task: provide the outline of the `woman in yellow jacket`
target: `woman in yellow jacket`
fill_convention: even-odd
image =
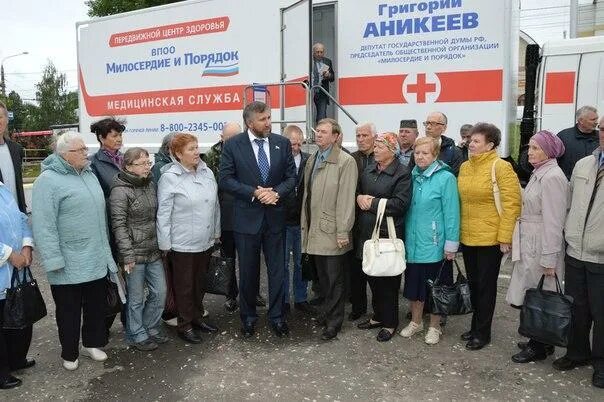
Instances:
[[[499,158],[495,148],[500,144],[501,132],[496,126],[486,123],[478,123],[473,127],[469,146],[470,156],[469,160],[462,164],[458,179],[458,186],[461,204],[461,234],[460,238],[463,248],[463,257],[471,292],[471,298],[474,310],[470,330],[461,335],[462,341],[467,341],[466,348],[470,350],[479,350],[491,342],[491,328],[497,293],[497,281],[500,269],[500,261],[503,254],[510,252],[511,248],[513,230],[521,209],[521,193],[518,179],[510,164]],[[493,169],[499,191],[500,209],[496,206],[495,186],[492,180]]]

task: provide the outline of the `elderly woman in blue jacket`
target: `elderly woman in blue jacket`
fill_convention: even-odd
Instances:
[[[213,246],[221,236],[220,211],[216,181],[212,172],[206,164],[200,159],[197,138],[191,134],[177,133],[171,141],[170,149],[176,161],[164,167],[158,186],[157,235],[159,249],[169,254],[173,267],[173,279],[175,298],[178,315],[178,336],[189,343],[199,344],[202,340],[197,330],[203,332],[217,332],[217,328],[211,324],[201,320],[203,315],[203,298],[205,291],[205,278]]]
[[[34,183],[32,197],[32,218],[34,238],[49,282],[56,307],[56,318],[62,351],[63,365],[66,370],[74,370],[78,367],[80,328],[82,336],[82,354],[96,361],[104,361],[108,357],[100,348],[108,344],[105,321],[106,309],[106,277],[110,271],[117,272],[117,267],[112,257],[108,239],[105,199],[100,184],[88,165],[86,145],[79,133],[69,132],[62,135],[57,141],[55,153],[46,158],[42,164],[42,173]]]
[[[12,273],[15,267],[18,271],[30,265],[32,260],[33,237],[27,222],[27,216],[21,212],[10,190],[0,181],[0,231],[0,389],[9,389],[21,385],[22,381],[10,374],[12,371],[34,366],[35,360],[26,358],[32,338],[32,326],[17,330],[1,329],[4,321],[4,308],[7,288],[11,286]]]
[[[407,214],[405,231],[407,267],[405,274],[404,297],[410,300],[411,305],[412,321],[400,332],[401,336],[408,338],[423,330],[422,316],[424,304],[428,295],[427,284],[428,280],[435,280],[441,268],[441,283],[451,282],[452,274],[452,261],[459,246],[460,214],[459,196],[455,177],[448,165],[438,160],[439,144],[430,137],[422,137],[415,141],[414,156],[416,165],[412,171],[413,193],[411,204]],[[438,344],[442,333],[440,329],[440,316],[431,313],[429,327],[425,337],[425,344]]]

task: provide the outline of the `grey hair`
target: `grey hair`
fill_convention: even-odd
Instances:
[[[65,132],[56,138],[56,143],[55,148],[55,152],[60,155],[63,155],[68,152],[72,142],[78,140],[84,141],[82,135],[78,132],[72,131]]]
[[[270,109],[267,104],[259,101],[254,101],[245,106],[243,113],[243,120],[247,127],[249,121],[252,117],[252,116],[259,113],[263,113]]]
[[[292,135],[296,132],[304,142],[304,134],[302,130],[299,126],[292,124],[285,127],[283,132],[283,136],[289,139],[291,139]]]
[[[134,147],[129,149],[124,153],[123,158],[122,168],[124,168],[131,165],[137,160],[143,156],[149,156],[149,154],[147,150],[143,148],[138,147]]]
[[[357,124],[355,128],[355,132],[359,129],[365,127],[369,127],[370,130],[373,136],[377,136],[377,130],[375,124],[371,122],[363,122],[358,124]]]
[[[589,112],[598,113],[597,109],[595,107],[587,105],[586,105],[584,106],[583,106],[576,111],[575,118],[576,121],[585,114]]]
[[[317,47],[321,46],[321,47],[325,48],[324,44],[320,43],[322,42],[318,42],[316,43],[312,46],[312,50],[315,51]]]
[[[162,143],[160,147],[159,151],[165,154],[165,155],[169,155],[170,153],[170,144],[172,140],[176,134],[176,132],[171,132],[163,137]]]

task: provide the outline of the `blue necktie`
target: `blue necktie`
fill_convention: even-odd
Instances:
[[[260,139],[254,139],[254,142],[259,146],[258,153],[258,165],[263,183],[266,183],[269,173],[270,165],[266,154],[263,145],[265,141]]]

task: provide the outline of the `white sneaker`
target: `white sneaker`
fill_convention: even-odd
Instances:
[[[75,361],[71,361],[63,360],[63,366],[66,370],[73,371],[77,369],[79,365],[79,362],[77,358]]]
[[[442,331],[438,329],[433,327],[429,327],[428,331],[425,337],[425,343],[430,345],[434,345],[438,343],[442,334]]]
[[[174,318],[167,320],[163,320],[164,323],[168,326],[172,327],[176,327],[178,326],[177,317],[174,317]]]
[[[407,326],[400,331],[400,335],[406,338],[410,338],[411,337],[415,334],[419,332],[423,331],[423,322],[419,324],[414,323],[416,322],[411,321]]]
[[[107,360],[107,354],[103,351],[97,348],[89,348],[83,347],[81,351],[82,355],[90,358],[95,361],[102,362],[106,360]]]

